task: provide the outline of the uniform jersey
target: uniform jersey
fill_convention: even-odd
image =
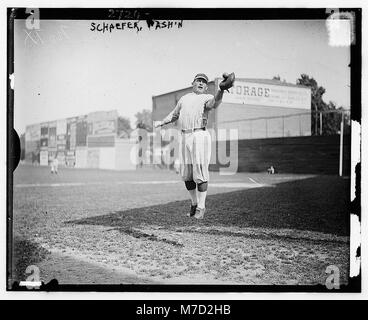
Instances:
[[[179,139],[179,152],[180,170],[181,176],[184,181],[194,181],[198,183],[208,182],[209,178],[208,168],[211,154],[211,137],[208,131],[196,131],[191,133],[182,133]],[[206,103],[214,98],[214,96],[210,94],[197,94],[193,92],[185,95],[179,100],[175,108],[163,121],[166,123],[177,121],[180,130],[184,130],[207,127],[208,115],[211,108]]]
[[[214,98],[214,96],[210,94],[197,94],[193,92],[187,94],[180,98],[175,108],[163,121],[166,122],[166,121],[173,122],[177,120],[179,128],[183,130],[190,129],[206,127],[207,125],[209,109],[206,108],[206,103],[210,100]]]

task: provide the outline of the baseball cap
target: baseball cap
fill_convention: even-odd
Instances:
[[[204,79],[208,84],[208,80],[209,80],[207,76],[203,73],[200,73],[196,75],[193,81],[195,81],[197,79]]]

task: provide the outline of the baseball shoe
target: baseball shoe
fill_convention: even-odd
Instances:
[[[187,215],[189,217],[193,217],[195,215],[197,207],[197,205],[191,205],[190,210],[189,214],[188,212]]]
[[[203,208],[198,208],[197,206],[196,211],[196,212],[194,216],[197,219],[202,219],[204,218],[205,208],[201,209]]]

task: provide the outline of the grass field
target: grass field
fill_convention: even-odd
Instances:
[[[231,176],[221,176],[217,173],[211,173],[205,220],[200,221],[186,217],[189,201],[184,185],[173,171],[144,169],[132,172],[122,172],[86,169],[60,169],[59,175],[51,175],[49,168],[20,165],[14,173],[13,215],[14,249],[13,281],[24,280],[26,265],[35,264],[40,268],[41,280],[47,282],[55,278],[62,284],[203,284],[281,284],[304,285],[325,284],[327,265],[339,266],[342,284],[347,282],[349,262],[349,214],[348,207],[350,180],[335,176],[289,175],[268,175],[264,173],[241,173]]]

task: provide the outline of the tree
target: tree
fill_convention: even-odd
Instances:
[[[325,103],[323,100],[323,96],[326,90],[321,86],[319,86],[316,80],[312,78],[305,74],[301,74],[301,78],[297,79],[297,84],[307,86],[311,88],[311,98],[312,122],[311,126],[312,135],[320,135],[320,130],[321,122],[320,118],[322,113],[322,135],[329,135],[338,134],[340,130],[341,116],[344,115],[344,129],[348,129],[349,125],[349,118],[346,113],[341,113],[344,109],[341,107],[338,108],[334,102]]]
[[[118,119],[117,132],[118,136],[123,135],[121,134],[126,134],[126,136],[130,136],[129,135],[132,130],[130,123],[130,120],[127,118],[119,116]]]
[[[325,92],[325,90],[322,86],[318,86],[317,81],[313,78],[312,78],[305,74],[301,74],[301,78],[297,79],[297,84],[306,86],[311,88],[311,104],[312,118],[311,129],[312,135],[318,135],[319,123],[319,111],[323,111],[327,109],[327,106],[322,97]]]
[[[151,132],[153,131],[152,120],[152,112],[149,110],[145,109],[135,114],[136,119],[136,127],[139,128],[144,129]]]
[[[282,81],[280,75],[276,75],[278,76],[273,76],[272,80],[278,81],[284,83],[286,83],[286,81],[284,78]]]
[[[332,113],[327,113],[323,114],[322,123],[322,130],[323,130],[322,134],[325,135],[330,135],[337,134],[340,130],[341,117],[341,113],[335,112],[330,112]],[[334,111],[334,110],[338,111],[337,107],[335,103],[330,101],[326,106],[324,110],[325,111]]]
[[[350,120],[348,115],[342,107],[338,107],[334,102],[330,101],[327,103],[323,101],[323,96],[326,91],[325,88],[319,86],[316,80],[312,78],[305,74],[302,74],[300,78],[297,80],[297,84],[303,85],[311,88],[312,98],[312,135],[319,135],[321,130],[321,115],[322,117],[322,135],[331,135],[340,133],[341,116],[343,115],[344,119],[344,132],[347,133],[350,125]]]
[[[344,133],[346,134],[350,133],[351,125],[351,123],[350,112],[345,112],[343,113],[344,117]],[[343,107],[339,107],[338,110],[344,111],[344,109]],[[341,122],[341,117],[339,119]]]

